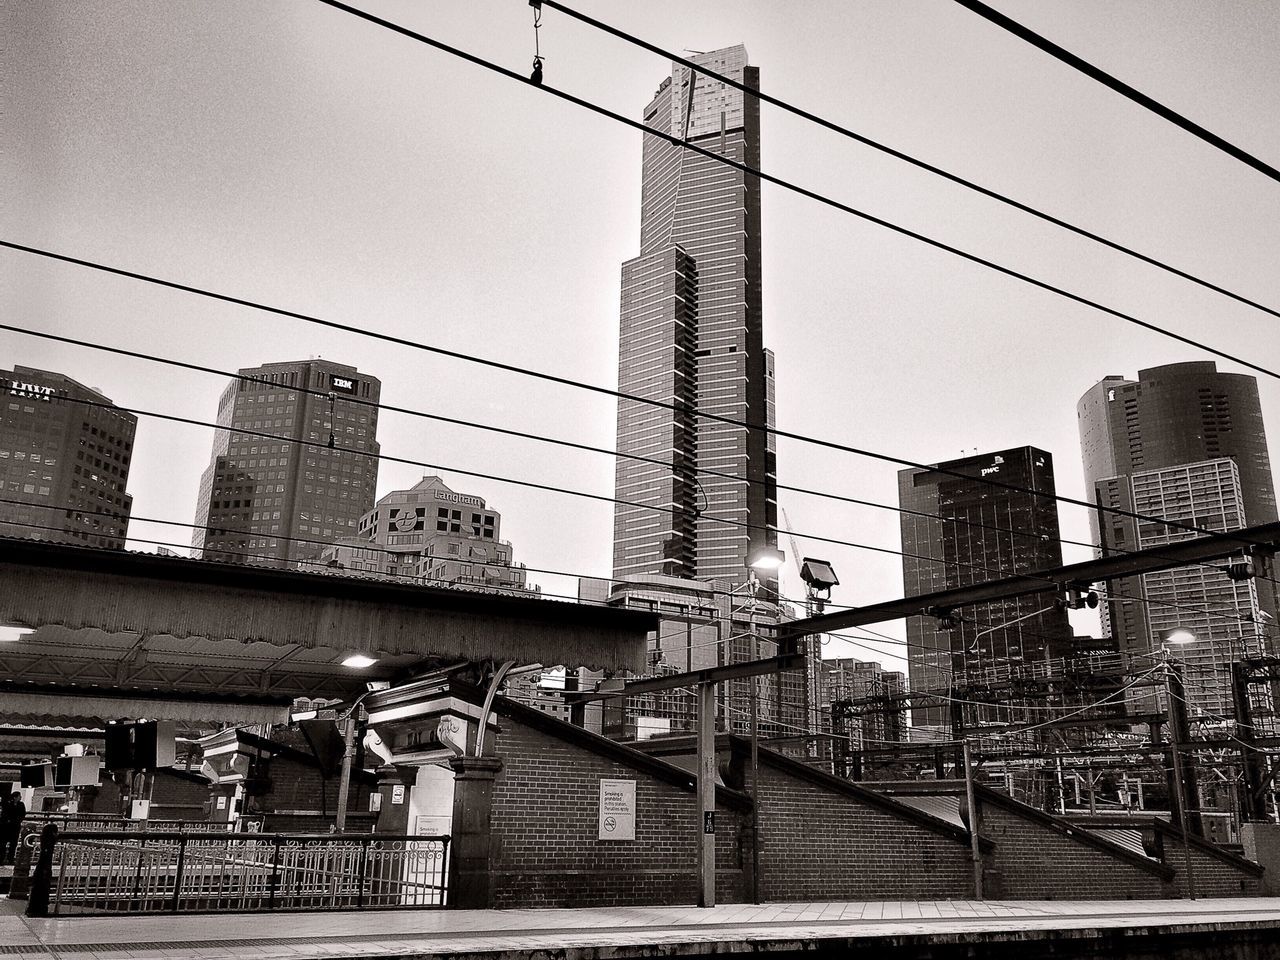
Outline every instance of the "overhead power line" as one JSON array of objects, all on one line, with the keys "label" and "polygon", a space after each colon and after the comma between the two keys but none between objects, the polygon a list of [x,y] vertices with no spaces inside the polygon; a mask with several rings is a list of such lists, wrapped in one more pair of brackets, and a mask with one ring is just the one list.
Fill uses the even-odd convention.
[{"label": "overhead power line", "polygon": [[[337,453],[346,453],[372,460],[381,461],[452,473],[600,502],[619,504],[671,515],[680,515],[679,509],[640,502],[548,484],[433,463],[337,445],[331,446],[326,441],[303,439],[241,427],[233,427],[207,421],[112,403],[105,403],[63,396],[58,398],[63,402],[127,413],[188,425],[224,431],[236,435]],[[936,563],[945,562],[938,558],[867,544],[814,534],[796,533],[809,540]],[[763,531],[771,529],[763,525],[719,517],[705,512],[701,515],[707,521],[737,528]],[[1002,572],[982,565],[953,561],[953,563],[988,574]],[[1026,574],[1033,579],[1036,574]]]},{"label": "overhead power line", "polygon": [[978,0],[954,0],[959,4],[1005,30],[1186,131],[1275,181],[1280,182],[1280,171],[1154,99],[1012,19]]},{"label": "overhead power line", "polygon": [[[994,487],[1131,519],[1162,524],[1166,527],[1198,534],[1214,533],[1191,524],[1137,513],[986,477],[975,477],[935,464],[927,464],[864,448],[755,424],[580,381],[443,348],[419,341],[367,329],[245,299],[0,239],[0,246],[34,255],[254,309],[407,347],[458,360],[658,408],[686,413],[716,422],[761,431],[783,438],[915,469],[920,469]],[[1242,545],[1249,546],[1252,542],[1241,539]],[[613,499],[597,495],[590,495],[599,499]],[[1228,531],[1223,535],[1234,539]],[[821,541],[825,538],[807,536]]]},{"label": "overhead power line", "polygon": [[876,216],[774,175],[732,159],[581,98],[542,83],[535,84],[521,74],[405,27],[335,0],[318,0],[325,4],[554,96],[707,158],[897,233],[1052,293],[1256,371],[1280,379],[1280,373],[1222,351],[1190,338],[979,256]]},{"label": "overhead power line", "polygon": [[[475,422],[381,402],[345,396],[342,402],[378,411],[393,412],[444,423],[615,457],[620,457],[672,469],[669,461],[488,424]],[[265,378],[123,348],[0,322],[0,329],[18,334],[212,375],[222,376],[241,382],[277,387],[275,382]],[[777,489],[934,520],[947,524],[985,530],[1039,542],[1047,541],[1099,550],[1103,548],[1096,544],[1062,538],[1050,538],[1044,535],[997,525],[940,516],[909,508],[779,483]],[[694,465],[695,473],[721,478],[740,479],[731,474]],[[330,395],[324,391],[298,386],[289,389],[322,399]],[[767,482],[757,477],[745,477],[746,483],[763,486]],[[1113,552],[1128,553],[1132,551],[1110,548]],[[1207,568],[1220,569],[1212,564],[1200,563]]]},{"label": "overhead power line", "polygon": [[870,138],[779,98],[753,88],[729,76],[711,70],[693,61],[589,16],[554,0],[541,0],[542,5],[555,10],[611,35],[677,63],[687,68],[843,136],[994,200],[1148,264],[1278,318],[1280,311],[1069,222]]}]

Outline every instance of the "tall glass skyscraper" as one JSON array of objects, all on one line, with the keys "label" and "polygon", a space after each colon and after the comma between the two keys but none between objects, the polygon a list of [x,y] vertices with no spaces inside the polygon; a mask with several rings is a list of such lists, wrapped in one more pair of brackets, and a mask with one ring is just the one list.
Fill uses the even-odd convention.
[{"label": "tall glass skyscraper", "polygon": [[[1052,457],[1048,452],[1028,446],[938,464],[935,469],[907,469],[898,473],[905,596],[915,596],[1060,566],[1062,559]],[[1073,635],[1065,612],[1052,604],[1053,594],[1032,595],[965,607],[949,629],[929,615],[907,619],[908,663],[913,691],[969,691],[1001,684],[1044,667],[1046,661],[1069,654]],[[1045,700],[1027,704],[1008,699],[970,712],[964,723],[1043,721]],[[950,711],[938,706],[913,710],[912,727],[945,728],[951,724]],[[977,693],[958,693],[959,699],[977,698]]]},{"label": "tall glass skyscraper", "polygon": [[[758,179],[648,134],[643,143],[640,254],[622,267],[619,387],[622,392],[671,405],[669,410],[630,400],[619,400],[618,450],[647,460],[617,459],[616,496],[624,502],[615,507],[613,576],[666,574],[677,577],[743,579],[746,556],[757,546],[776,543],[776,478],[773,445],[765,429],[772,424],[772,358],[762,346],[760,187]],[[759,103],[756,99],[678,64],[643,112],[647,126],[756,168],[760,158]],[[748,65],[745,48],[737,46],[695,56],[693,62],[757,88],[759,70]],[[737,427],[698,416],[694,410],[747,423]]]},{"label": "tall glass skyscraper", "polygon": [[[1214,361],[1196,361],[1141,370],[1136,381],[1109,375],[1082,396],[1077,407],[1086,485],[1101,508],[1116,508],[1220,532],[1277,521],[1277,507],[1256,379],[1248,375],[1218,373]],[[1159,652],[1161,640],[1175,626],[1193,631],[1201,642],[1175,651],[1188,667],[1188,695],[1195,705],[1218,714],[1230,709],[1226,675],[1220,668],[1243,653],[1256,653],[1275,641],[1277,602],[1274,583],[1264,578],[1244,583],[1229,580],[1222,572],[1203,566],[1112,581],[1104,611],[1104,625],[1136,667],[1151,662],[1143,658]],[[1092,514],[1092,532],[1100,552],[1148,549],[1197,536],[1180,528],[1140,522],[1101,509]]]}]

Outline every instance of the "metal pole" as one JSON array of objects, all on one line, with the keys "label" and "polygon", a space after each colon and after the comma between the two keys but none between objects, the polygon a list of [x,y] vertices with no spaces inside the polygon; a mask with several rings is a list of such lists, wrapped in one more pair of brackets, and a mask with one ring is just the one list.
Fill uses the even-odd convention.
[{"label": "metal pole", "polygon": [[[1182,836],[1187,890],[1189,899],[1196,899],[1193,869],[1190,848],[1186,796],[1184,785],[1181,745],[1179,739],[1179,724],[1170,721],[1169,725],[1176,790],[1176,799]],[[1174,714],[1175,680],[1175,669],[1171,663],[1166,662],[1166,692],[1168,697],[1171,721]],[[1178,692],[1181,693],[1182,684],[1177,682]]]},{"label": "metal pole", "polygon": [[713,683],[702,683],[697,686],[698,707],[697,730],[697,757],[698,773],[697,780],[700,840],[698,848],[698,861],[700,881],[699,907],[715,907],[715,781],[714,706],[715,688]]},{"label": "metal pole", "polygon": [[[750,723],[751,749],[750,764],[751,768],[752,826],[752,903],[760,904],[760,847],[761,843],[759,809],[758,724],[758,677],[753,677],[749,679],[751,684]],[[752,659],[758,659],[757,637],[753,620],[752,631]]]},{"label": "metal pole", "polygon": [[348,805],[349,786],[354,750],[354,734],[356,721],[353,708],[347,715],[344,731],[344,747],[338,791],[337,808],[334,832],[339,833],[344,832]]},{"label": "metal pole", "polygon": [[963,744],[963,758],[965,774],[966,797],[967,801],[975,900],[984,900],[983,883],[983,870],[978,829],[979,823],[978,811],[971,758],[971,748],[967,738]]}]

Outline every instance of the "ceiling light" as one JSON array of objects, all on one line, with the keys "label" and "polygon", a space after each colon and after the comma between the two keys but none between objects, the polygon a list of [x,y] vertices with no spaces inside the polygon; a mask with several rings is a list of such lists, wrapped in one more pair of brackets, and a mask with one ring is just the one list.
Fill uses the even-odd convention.
[{"label": "ceiling light", "polygon": [[34,628],[22,626],[5,624],[7,625],[0,625],[0,642],[17,642],[34,633]]},{"label": "ceiling light", "polygon": [[342,662],[342,666],[358,669],[365,669],[377,663],[377,658],[372,658],[366,655],[360,653],[356,653],[345,658]]}]

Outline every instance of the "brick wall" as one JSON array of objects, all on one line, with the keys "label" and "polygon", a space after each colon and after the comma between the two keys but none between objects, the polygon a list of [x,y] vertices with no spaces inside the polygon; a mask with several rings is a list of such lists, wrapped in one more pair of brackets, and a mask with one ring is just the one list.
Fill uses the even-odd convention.
[{"label": "brick wall", "polygon": [[1119,855],[1110,853],[1075,837],[1067,836],[1036,820],[1021,816],[992,802],[981,803],[982,818],[981,835],[995,841],[995,849],[985,856],[986,863],[995,868],[995,887],[985,891],[988,897],[1012,899],[1154,899],[1162,897],[1165,881],[1161,875]]},{"label": "brick wall", "polygon": [[824,787],[762,762],[760,769],[761,899],[769,901],[934,899],[968,899],[972,897],[972,871],[968,841],[931,828],[833,787]]},{"label": "brick wall", "polygon": [[[301,830],[312,832],[317,824],[322,824],[321,831],[326,833],[336,813],[339,778],[335,775],[324,779],[316,766],[306,763],[287,754],[271,757],[268,769],[269,787],[263,795],[249,798],[243,809],[245,816],[264,815],[263,831],[268,832],[291,832]],[[358,774],[353,776],[348,798],[348,830],[367,830],[372,818],[365,818],[368,822],[357,825],[352,815],[367,813],[370,788],[369,777]]]},{"label": "brick wall", "polygon": [[[696,793],[648,770],[644,761],[633,766],[617,756],[605,756],[567,738],[552,735],[504,716],[494,749],[504,764],[494,784],[491,855],[494,907],[696,903],[698,890],[696,852],[699,828]],[[722,804],[717,811],[717,899],[726,903],[743,900],[742,831],[750,816]],[[604,778],[636,780],[636,839],[632,842],[599,840],[599,781]]]},{"label": "brick wall", "polygon": [[[1243,865],[1201,849],[1193,842],[1190,852],[1196,896],[1201,898],[1255,896],[1261,895],[1262,878]],[[1164,863],[1176,871],[1175,879],[1167,886],[1166,896],[1187,896],[1184,847],[1178,835],[1161,831]]]}]

